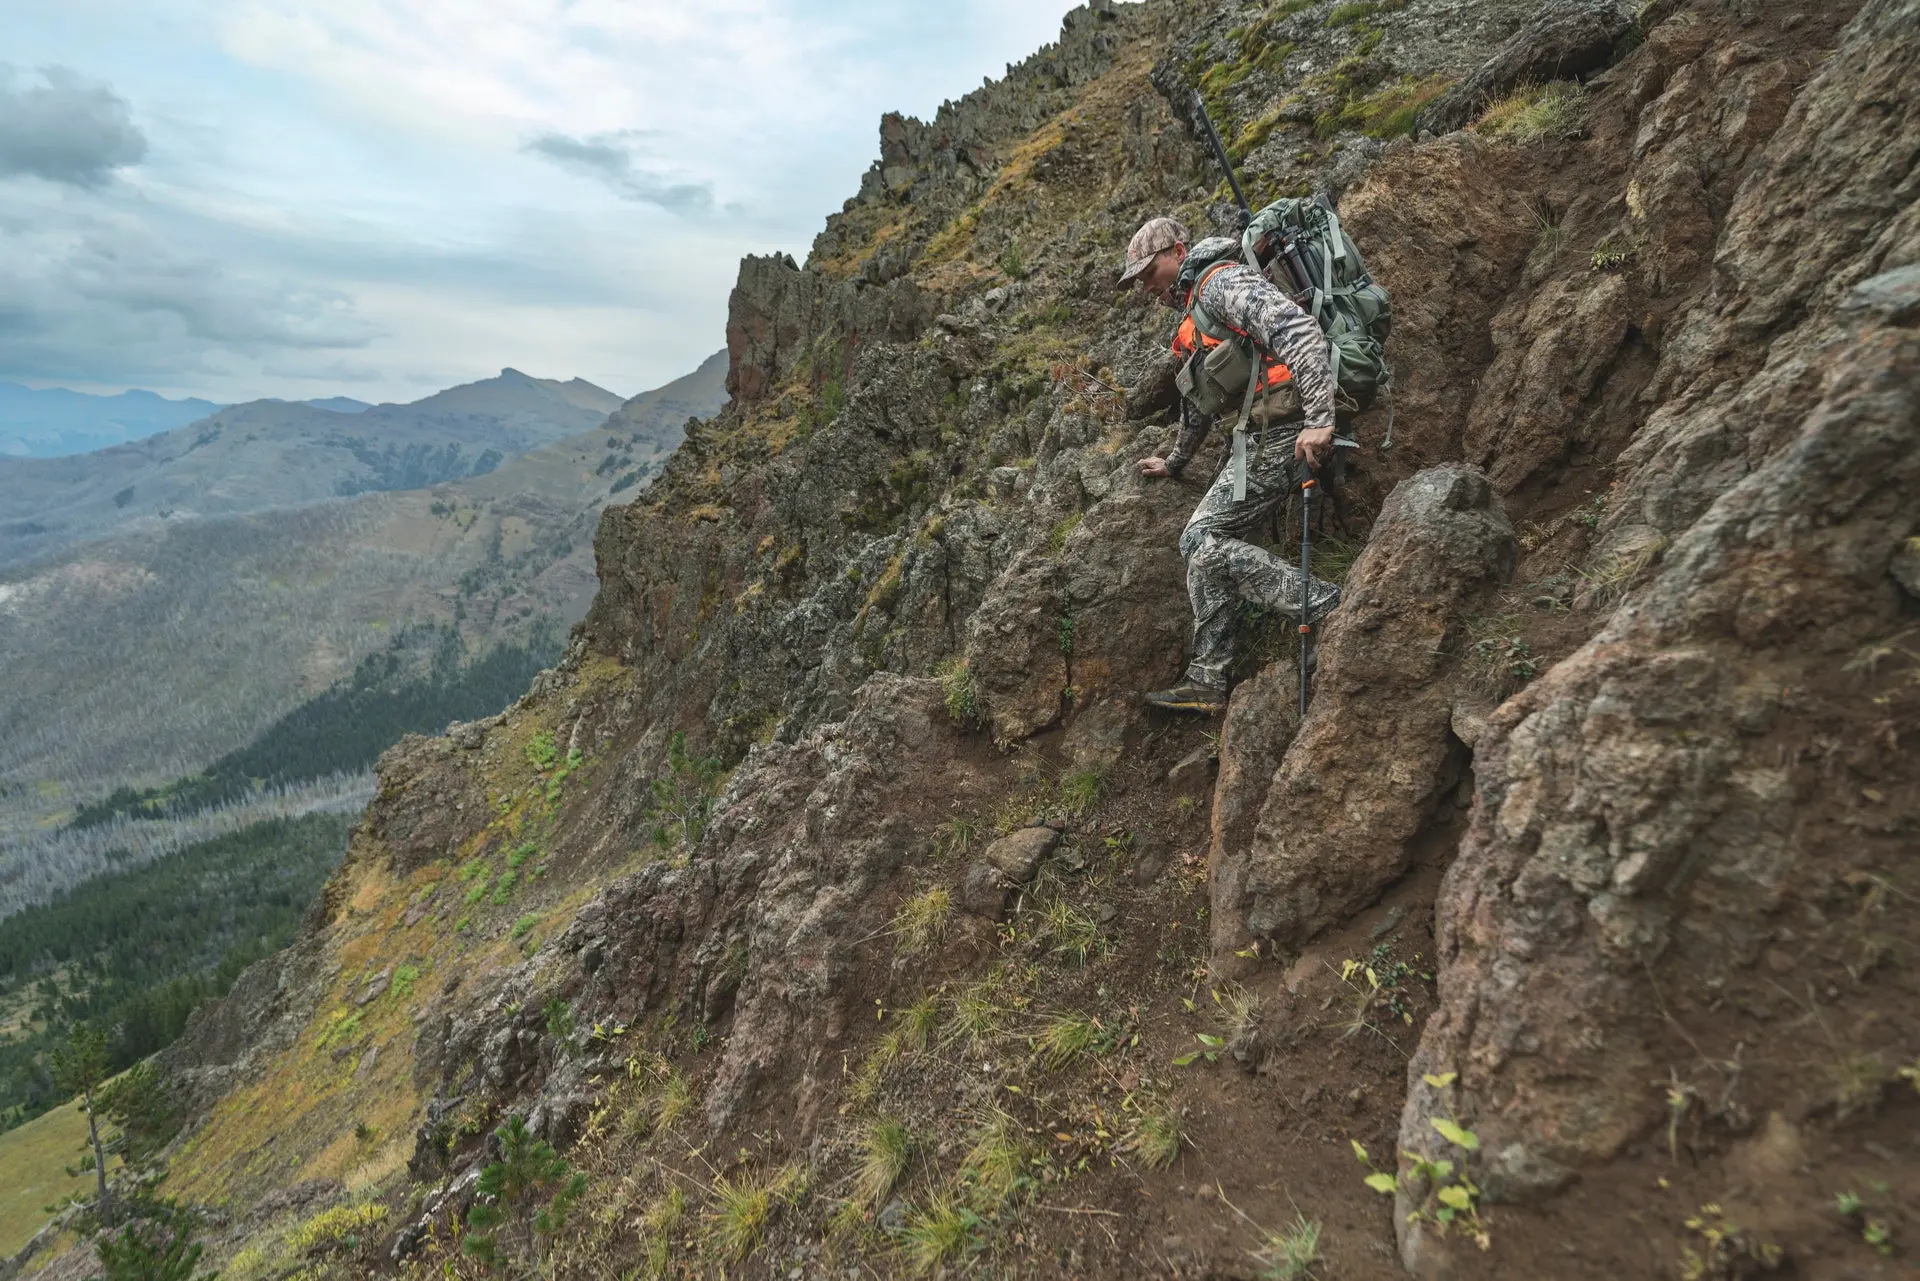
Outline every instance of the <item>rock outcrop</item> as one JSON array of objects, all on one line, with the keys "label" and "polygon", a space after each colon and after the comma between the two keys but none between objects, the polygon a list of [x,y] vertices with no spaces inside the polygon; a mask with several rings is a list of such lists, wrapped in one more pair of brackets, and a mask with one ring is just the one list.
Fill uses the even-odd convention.
[{"label": "rock outcrop", "polygon": [[[1914,730],[1914,704],[1882,665],[1913,612],[1890,568],[1920,522],[1920,345],[1895,272],[1920,254],[1912,197],[1919,65],[1897,48],[1920,14],[1911,2],[1866,5],[1742,188],[1718,243],[1714,291],[1669,343],[1658,382],[1675,390],[1628,451],[1611,536],[1638,522],[1675,535],[1658,571],[1589,643],[1498,712],[1474,759],[1481,801],[1439,903],[1442,1004],[1412,1069],[1401,1142],[1425,1151],[1434,1116],[1457,1116],[1480,1127],[1490,1196],[1535,1197],[1620,1151],[1673,1105],[1648,1083],[1671,1071],[1679,1089],[1705,1074],[1721,1079],[1783,1000],[1830,1038],[1815,1059],[1879,1052],[1845,1040],[1845,999],[1824,977],[1856,975],[1841,955],[1861,891],[1908,862],[1899,836],[1916,822],[1914,765],[1895,745]],[[1778,1083],[1742,1085],[1741,1109],[1808,1108],[1807,1093]],[[1430,1232],[1403,1236],[1410,1267],[1438,1248]],[[1747,1016],[1704,1024],[1704,992]],[[1774,975],[1795,975],[1794,988],[1751,972],[1760,957]],[[1452,1072],[1459,1084],[1439,1090],[1422,1076]],[[1729,1083],[1716,1119],[1734,1124]],[[1818,198],[1785,195],[1819,180]]]},{"label": "rock outcrop", "polygon": [[[1413,838],[1462,774],[1467,750],[1453,733],[1456,700],[1475,696],[1449,679],[1467,642],[1466,621],[1512,573],[1517,556],[1512,529],[1483,475],[1456,465],[1422,471],[1392,492],[1324,633],[1313,704],[1270,780],[1251,839],[1241,845],[1222,838],[1212,849],[1214,948],[1218,961],[1244,945],[1247,935],[1273,940],[1284,952],[1373,902],[1408,866]],[[1223,774],[1223,784],[1237,792],[1239,779]],[[1237,802],[1221,807],[1228,824]]]},{"label": "rock outcrop", "polygon": [[1525,84],[1582,77],[1607,65],[1618,43],[1635,26],[1637,6],[1618,0],[1556,0],[1546,5],[1485,62],[1422,111],[1417,119],[1421,128],[1438,134],[1460,128],[1494,100]]}]

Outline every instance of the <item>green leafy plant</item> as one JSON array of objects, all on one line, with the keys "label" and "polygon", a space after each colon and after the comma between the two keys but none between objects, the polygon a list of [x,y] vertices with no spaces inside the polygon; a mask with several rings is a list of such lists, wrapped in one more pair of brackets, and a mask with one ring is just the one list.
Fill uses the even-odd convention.
[{"label": "green leafy plant", "polygon": [[[1841,1217],[1850,1221],[1859,1231],[1862,1241],[1881,1255],[1891,1257],[1895,1251],[1893,1227],[1888,1220],[1870,1213],[1867,1202],[1856,1192],[1849,1190],[1835,1195],[1835,1208]],[[1884,1194],[1888,1185],[1881,1183],[1874,1186],[1875,1193]]]},{"label": "green leafy plant", "polygon": [[1700,1207],[1699,1212],[1685,1220],[1684,1226],[1696,1239],[1683,1247],[1680,1270],[1681,1281],[1713,1281],[1750,1275],[1755,1264],[1761,1271],[1776,1271],[1784,1260],[1784,1251],[1779,1245],[1762,1241],[1755,1234],[1728,1218],[1720,1205],[1710,1202]]},{"label": "green leafy plant", "polygon": [[[1400,1155],[1406,1174],[1375,1169],[1366,1148],[1357,1141],[1350,1140],[1355,1157],[1370,1170],[1363,1182],[1379,1194],[1392,1196],[1404,1191],[1419,1198],[1409,1220],[1430,1223],[1443,1235],[1455,1227],[1465,1232],[1482,1251],[1491,1247],[1490,1235],[1481,1211],[1481,1191],[1466,1171],[1466,1160],[1481,1147],[1478,1137],[1452,1116],[1428,1118],[1432,1127],[1455,1153],[1451,1156],[1435,1157],[1403,1150]],[[1422,1075],[1424,1083],[1437,1090],[1447,1090],[1458,1079],[1455,1072]]]},{"label": "green leafy plant", "polygon": [[1225,1037],[1204,1033],[1195,1033],[1196,1038],[1200,1044],[1200,1048],[1177,1057],[1172,1060],[1174,1066],[1185,1067],[1203,1058],[1209,1063],[1217,1063],[1226,1045]]},{"label": "green leafy plant", "polygon": [[525,756],[530,765],[536,770],[543,773],[553,768],[558,759],[558,752],[553,733],[548,730],[541,730],[534,734],[524,749]]}]

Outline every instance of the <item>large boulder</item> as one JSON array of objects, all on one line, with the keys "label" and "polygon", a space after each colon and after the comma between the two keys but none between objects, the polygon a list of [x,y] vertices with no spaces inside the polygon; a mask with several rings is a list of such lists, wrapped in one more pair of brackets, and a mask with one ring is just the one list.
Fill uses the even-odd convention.
[{"label": "large boulder", "polygon": [[1450,465],[1425,470],[1397,487],[1385,504],[1366,551],[1348,576],[1345,599],[1326,627],[1310,712],[1270,779],[1250,842],[1230,844],[1245,799],[1242,763],[1223,762],[1222,778],[1234,780],[1212,850],[1216,960],[1248,934],[1290,948],[1371,903],[1407,869],[1412,842],[1457,779],[1467,753],[1452,729],[1457,698],[1454,677],[1468,616],[1513,572],[1517,554],[1514,533],[1484,475],[1469,467]]}]

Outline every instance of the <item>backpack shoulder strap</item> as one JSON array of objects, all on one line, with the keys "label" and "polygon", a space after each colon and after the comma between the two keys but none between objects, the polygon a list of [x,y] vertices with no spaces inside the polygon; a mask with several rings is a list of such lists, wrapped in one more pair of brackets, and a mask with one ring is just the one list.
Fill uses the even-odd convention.
[{"label": "backpack shoulder strap", "polygon": [[1218,342],[1248,337],[1243,333],[1216,317],[1201,304],[1200,300],[1205,286],[1214,275],[1225,268],[1242,265],[1233,260],[1225,260],[1209,266],[1197,279],[1189,298],[1188,313],[1198,330],[1208,338]]}]

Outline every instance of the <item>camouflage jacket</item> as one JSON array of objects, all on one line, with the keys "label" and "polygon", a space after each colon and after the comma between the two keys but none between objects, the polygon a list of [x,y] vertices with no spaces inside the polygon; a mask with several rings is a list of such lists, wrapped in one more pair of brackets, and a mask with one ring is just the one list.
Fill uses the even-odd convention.
[{"label": "camouflage jacket", "polygon": [[[1218,320],[1251,336],[1266,353],[1289,366],[1308,430],[1334,426],[1334,392],[1326,339],[1318,323],[1261,274],[1241,264],[1215,271],[1207,280],[1198,302]],[[1210,428],[1211,420],[1188,411],[1183,401],[1182,429],[1177,442],[1165,461],[1177,474],[1203,443]],[[1183,290],[1192,287],[1183,279],[1177,287]]]}]

